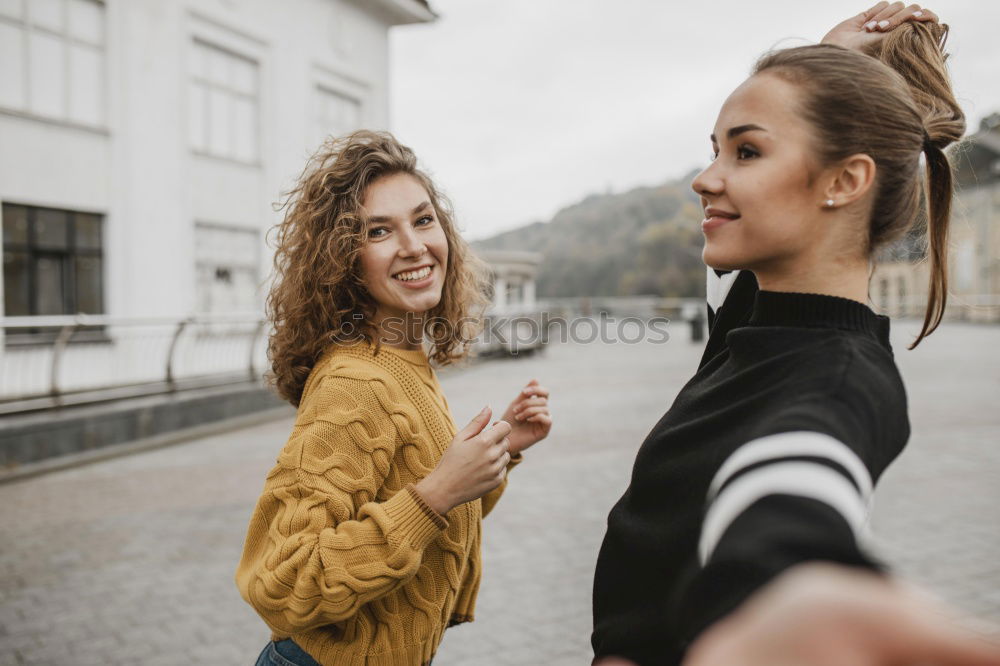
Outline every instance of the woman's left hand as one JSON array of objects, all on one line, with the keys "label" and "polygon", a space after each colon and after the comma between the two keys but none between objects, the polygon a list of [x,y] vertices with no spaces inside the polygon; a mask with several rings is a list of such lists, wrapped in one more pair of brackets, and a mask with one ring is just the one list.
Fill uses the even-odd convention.
[{"label": "woman's left hand", "polygon": [[549,390],[539,385],[538,380],[532,379],[517,396],[507,409],[502,418],[513,427],[508,437],[509,443],[509,454],[514,455],[530,447],[548,435],[552,425],[552,420],[548,405]]},{"label": "woman's left hand", "polygon": [[939,22],[936,13],[915,4],[906,5],[902,2],[890,2],[882,1],[866,11],[842,22],[836,26],[825,35],[821,43],[832,44],[859,51],[864,51],[891,31],[906,21]]}]

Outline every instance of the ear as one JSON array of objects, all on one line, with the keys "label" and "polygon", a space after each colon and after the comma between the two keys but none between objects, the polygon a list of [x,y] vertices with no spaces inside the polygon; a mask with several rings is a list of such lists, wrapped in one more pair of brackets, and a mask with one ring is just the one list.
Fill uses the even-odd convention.
[{"label": "ear", "polygon": [[855,154],[845,159],[837,166],[831,169],[830,178],[824,192],[826,201],[833,200],[838,207],[852,203],[864,197],[871,189],[874,184],[876,173],[876,166],[872,157],[866,154]]}]

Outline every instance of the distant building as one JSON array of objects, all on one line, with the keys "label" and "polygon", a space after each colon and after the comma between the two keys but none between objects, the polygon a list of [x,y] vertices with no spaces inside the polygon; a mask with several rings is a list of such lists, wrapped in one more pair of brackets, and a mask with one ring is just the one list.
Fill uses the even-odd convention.
[{"label": "distant building", "polygon": [[494,250],[484,250],[479,252],[479,256],[489,264],[493,283],[493,297],[492,312],[500,314],[526,312],[532,312],[536,307],[536,278],[542,258],[541,253],[522,251]]},{"label": "distant building", "polygon": [[489,266],[492,283],[492,302],[486,314],[486,324],[482,334],[475,347],[476,353],[530,353],[543,347],[548,337],[542,312],[536,299],[536,278],[542,259],[542,253],[523,251],[495,250],[482,250],[477,253]]},{"label": "distant building", "polygon": [[[978,132],[969,136],[950,153],[956,168],[956,194],[953,204],[949,243],[949,296],[947,314],[949,318],[979,321],[1000,321],[1000,113],[994,113],[983,120]],[[929,266],[926,261],[902,258],[879,263],[873,276],[871,294],[875,304],[891,315],[923,316],[928,288]]]},{"label": "distant building", "polygon": [[279,219],[271,205],[301,171],[308,156],[326,135],[339,135],[360,127],[382,128],[388,125],[388,39],[391,26],[430,21],[435,17],[424,0],[3,0],[0,4],[0,194],[2,213],[4,271],[0,316],[90,314],[179,316],[194,312],[260,311],[261,285],[271,265],[264,232]]}]

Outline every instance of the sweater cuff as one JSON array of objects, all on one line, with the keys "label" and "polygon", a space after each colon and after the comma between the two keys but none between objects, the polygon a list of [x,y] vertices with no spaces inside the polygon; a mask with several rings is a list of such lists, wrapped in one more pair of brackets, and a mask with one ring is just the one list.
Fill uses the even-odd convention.
[{"label": "sweater cuff", "polygon": [[414,484],[410,483],[404,488],[412,495],[414,500],[425,514],[443,530],[447,528],[449,524],[447,519],[428,505],[425,500],[416,488]]},{"label": "sweater cuff", "polygon": [[397,533],[399,538],[408,542],[416,549],[422,551],[442,531],[448,527],[448,521],[431,509],[411,484],[383,503],[383,507],[393,524],[393,531]]}]

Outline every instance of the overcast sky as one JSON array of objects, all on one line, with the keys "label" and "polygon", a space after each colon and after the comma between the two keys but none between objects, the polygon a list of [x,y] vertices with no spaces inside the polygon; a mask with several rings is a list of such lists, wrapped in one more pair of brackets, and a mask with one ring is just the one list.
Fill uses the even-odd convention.
[{"label": "overcast sky", "polygon": [[[456,206],[460,224],[469,238],[479,238],[535,221],[549,219],[558,209],[592,193],[663,182],[704,166],[711,151],[708,138],[723,100],[747,75],[755,58],[768,49],[817,42],[831,26],[871,5],[841,0],[811,2],[710,0],[695,3],[649,0],[429,0],[440,18],[431,24],[394,28],[391,36],[391,126],[398,137],[412,147]],[[983,116],[1000,109],[1000,2],[977,0],[943,0],[930,5],[953,29],[948,43],[954,87],[974,130]]]}]

